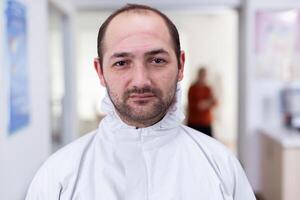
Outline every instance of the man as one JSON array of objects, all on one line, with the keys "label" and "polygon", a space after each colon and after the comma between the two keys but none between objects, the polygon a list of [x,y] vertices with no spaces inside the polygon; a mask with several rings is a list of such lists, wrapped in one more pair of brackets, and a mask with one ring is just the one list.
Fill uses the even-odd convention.
[{"label": "man", "polygon": [[101,84],[107,88],[108,97],[104,99],[103,106],[108,115],[101,122],[97,130],[72,143],[49,158],[39,171],[32,182],[27,195],[27,200],[58,200],[69,200],[73,199],[96,200],[202,200],[251,200],[255,199],[249,184],[241,167],[235,157],[216,141],[181,124],[183,117],[179,104],[180,89],[178,82],[183,78],[184,54],[180,49],[178,33],[172,22],[164,15],[155,9],[139,5],[128,5],[113,13],[100,28],[98,38],[98,56],[95,60],[95,68],[99,76]]},{"label": "man", "polygon": [[206,68],[202,67],[203,68],[200,68],[198,72],[198,76],[196,82],[190,87],[188,95],[188,103],[189,101],[188,110],[188,126],[208,135],[212,137],[213,136],[212,131],[212,108],[216,105],[216,101],[213,95],[212,89],[210,87],[206,82],[206,77],[207,73]]}]

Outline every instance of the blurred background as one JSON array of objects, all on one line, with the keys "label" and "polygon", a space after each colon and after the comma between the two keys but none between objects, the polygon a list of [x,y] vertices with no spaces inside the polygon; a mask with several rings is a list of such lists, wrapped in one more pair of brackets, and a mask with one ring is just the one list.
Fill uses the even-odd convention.
[{"label": "blurred background", "polygon": [[144,0],[129,1],[113,0],[0,0],[0,200],[19,200],[24,199],[29,184],[37,170],[47,157],[58,149],[90,131],[96,129],[101,119],[105,116],[100,107],[101,101],[105,94],[105,89],[101,87],[93,66],[93,60],[97,55],[96,47],[97,33],[101,24],[111,12],[127,3],[143,3],[158,8],[171,18],[180,32],[182,48],[186,53],[185,77],[182,83],[183,93],[182,106],[186,112],[188,101],[187,97],[189,88],[196,80],[198,70],[202,65],[207,67],[207,82],[211,86],[218,103],[213,112],[213,127],[214,137],[226,145],[236,154],[243,166],[251,184],[260,199],[271,200],[299,200],[300,196],[300,22],[300,2],[296,0],[184,0],[179,1],[165,0],[148,1]]}]

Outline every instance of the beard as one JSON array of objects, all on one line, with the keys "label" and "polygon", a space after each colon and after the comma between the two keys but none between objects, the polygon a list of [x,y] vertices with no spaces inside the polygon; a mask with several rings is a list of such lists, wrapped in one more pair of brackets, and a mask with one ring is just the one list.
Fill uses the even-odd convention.
[{"label": "beard", "polygon": [[[175,95],[177,87],[177,80],[164,97],[163,93],[160,89],[147,86],[140,88],[135,87],[126,91],[122,94],[121,98],[111,90],[107,83],[107,88],[108,94],[115,108],[120,116],[125,122],[129,122],[131,124],[140,124],[148,126],[153,124],[159,121],[167,112],[169,108],[173,105],[176,100]],[[135,102],[132,102],[132,106],[129,101],[130,101],[131,95],[142,95],[144,94],[154,96],[149,100],[139,100]]]}]

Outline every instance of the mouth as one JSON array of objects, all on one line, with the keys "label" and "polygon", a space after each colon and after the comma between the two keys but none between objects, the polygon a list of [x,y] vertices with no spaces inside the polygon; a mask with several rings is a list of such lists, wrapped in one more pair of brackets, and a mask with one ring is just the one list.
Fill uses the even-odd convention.
[{"label": "mouth", "polygon": [[153,93],[146,93],[140,94],[134,93],[136,94],[132,94],[129,96],[129,100],[130,99],[134,102],[143,102],[145,103],[156,97]]}]

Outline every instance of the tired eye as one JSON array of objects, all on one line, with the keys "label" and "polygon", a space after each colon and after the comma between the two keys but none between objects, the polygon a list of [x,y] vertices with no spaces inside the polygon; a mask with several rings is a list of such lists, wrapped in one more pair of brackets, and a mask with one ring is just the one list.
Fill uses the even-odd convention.
[{"label": "tired eye", "polygon": [[166,60],[165,60],[161,58],[153,58],[152,61],[152,63],[157,64],[161,64],[166,63]]},{"label": "tired eye", "polygon": [[125,66],[128,62],[126,61],[122,61],[124,60],[116,62],[112,65],[119,67]]}]

